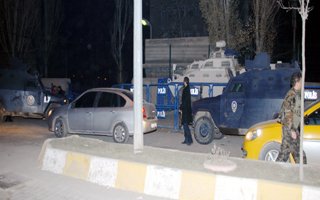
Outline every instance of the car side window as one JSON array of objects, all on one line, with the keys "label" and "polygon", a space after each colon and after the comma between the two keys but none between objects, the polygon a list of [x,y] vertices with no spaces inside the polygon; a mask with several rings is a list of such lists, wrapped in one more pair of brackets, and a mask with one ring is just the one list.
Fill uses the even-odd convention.
[{"label": "car side window", "polygon": [[112,95],[112,93],[104,92],[102,93],[101,93],[99,101],[97,107],[115,107],[112,104],[113,93]]},{"label": "car side window", "polygon": [[320,108],[318,109],[312,113],[308,116],[310,126],[311,125],[320,125]]},{"label": "car side window", "polygon": [[89,92],[85,94],[78,99],[75,103],[74,107],[77,108],[86,108],[93,107],[94,101],[96,96],[96,92]]},{"label": "car side window", "polygon": [[98,107],[122,107],[124,106],[126,102],[124,98],[121,96],[117,94],[105,92],[103,92],[100,97],[98,105]]}]

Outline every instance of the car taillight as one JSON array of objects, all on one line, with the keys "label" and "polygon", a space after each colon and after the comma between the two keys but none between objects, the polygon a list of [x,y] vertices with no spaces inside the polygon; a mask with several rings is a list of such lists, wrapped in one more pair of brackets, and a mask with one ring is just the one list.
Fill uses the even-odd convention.
[{"label": "car taillight", "polygon": [[143,114],[143,118],[147,118],[146,112],[144,106],[142,109]]}]

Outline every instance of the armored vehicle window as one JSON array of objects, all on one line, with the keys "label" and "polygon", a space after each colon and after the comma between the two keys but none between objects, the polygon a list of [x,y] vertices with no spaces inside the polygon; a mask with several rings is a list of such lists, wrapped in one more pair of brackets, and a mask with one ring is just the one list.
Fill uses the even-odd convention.
[{"label": "armored vehicle window", "polygon": [[85,94],[79,98],[76,102],[74,107],[77,108],[86,108],[93,107],[94,99],[95,101],[96,92],[89,92]]},{"label": "armored vehicle window", "polygon": [[230,61],[222,61],[221,64],[221,66],[226,67],[230,67]]},{"label": "armored vehicle window", "polygon": [[197,64],[193,64],[195,65],[192,65],[191,69],[198,69],[199,67],[199,65]]},{"label": "armored vehicle window", "polygon": [[204,69],[213,68],[213,61],[209,61],[205,63],[204,68],[206,68]]},{"label": "armored vehicle window", "polygon": [[244,91],[244,87],[243,83],[235,83],[231,86],[230,91],[231,92],[243,92]]},{"label": "armored vehicle window", "polygon": [[36,81],[32,80],[27,80],[25,84],[25,89],[30,90],[37,90],[38,88],[38,83],[37,85]]}]

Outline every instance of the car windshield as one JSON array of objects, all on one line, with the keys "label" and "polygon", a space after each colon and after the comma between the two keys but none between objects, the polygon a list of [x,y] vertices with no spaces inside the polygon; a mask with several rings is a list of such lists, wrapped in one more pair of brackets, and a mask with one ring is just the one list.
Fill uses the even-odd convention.
[{"label": "car windshield", "polygon": [[[129,91],[122,91],[122,93],[128,97],[128,99],[129,97],[131,101],[133,101],[133,97],[134,99],[133,94],[133,93]],[[146,103],[147,102],[144,98],[143,101],[143,103]]]},{"label": "car windshield", "polygon": [[122,91],[122,93],[128,97],[128,99],[129,97],[132,102],[133,100],[133,93],[128,91]]},{"label": "car windshield", "polygon": [[305,103],[305,109],[304,110],[306,111],[310,108],[316,104],[320,102],[320,100],[313,102],[307,105]]}]

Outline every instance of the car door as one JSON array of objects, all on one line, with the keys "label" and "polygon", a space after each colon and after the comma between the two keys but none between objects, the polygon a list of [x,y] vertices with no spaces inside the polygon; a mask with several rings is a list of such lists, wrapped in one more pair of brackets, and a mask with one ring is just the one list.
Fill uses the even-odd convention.
[{"label": "car door", "polygon": [[95,92],[91,91],[84,94],[79,98],[72,103],[71,106],[68,111],[68,121],[71,131],[79,133],[89,133],[92,131],[93,119],[93,113],[94,107],[93,107],[95,100],[97,92]]},{"label": "car door", "polygon": [[245,83],[242,81],[235,81],[228,87],[228,91],[225,93],[224,100],[224,111],[222,117],[223,124],[227,127],[233,128],[234,127],[239,127],[240,120],[244,110],[245,102]]},{"label": "car door", "polygon": [[304,141],[303,148],[306,154],[308,163],[316,164],[320,164],[320,158],[319,154],[320,150],[320,107],[313,112],[307,116],[306,121],[304,128]]},{"label": "car door", "polygon": [[117,122],[125,122],[128,127],[128,124],[126,123],[128,116],[127,108],[125,107],[126,103],[127,103],[125,98],[119,94],[118,93],[110,92],[100,92],[100,97],[98,101],[97,106],[94,112],[93,118],[93,122],[94,132],[97,134],[111,134],[113,131],[113,125]]}]

